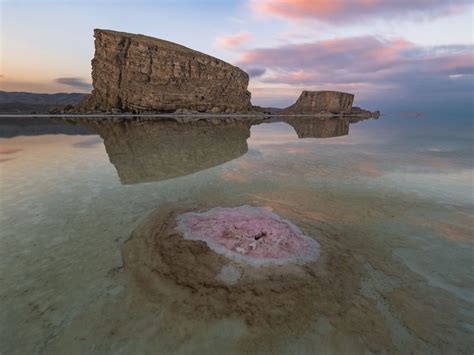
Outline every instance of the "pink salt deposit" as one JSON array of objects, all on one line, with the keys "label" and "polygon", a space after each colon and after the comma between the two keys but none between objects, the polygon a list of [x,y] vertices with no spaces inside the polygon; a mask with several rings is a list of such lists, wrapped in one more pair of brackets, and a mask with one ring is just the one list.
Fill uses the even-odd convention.
[{"label": "pink salt deposit", "polygon": [[292,223],[282,219],[277,215],[264,208],[255,207],[247,205],[233,208],[214,208],[202,213],[188,212],[177,217],[177,228],[183,235],[185,239],[205,241],[211,249],[232,259],[259,264],[270,262],[282,263],[294,261],[307,261],[316,259],[319,254],[319,244],[311,238],[305,235]]}]

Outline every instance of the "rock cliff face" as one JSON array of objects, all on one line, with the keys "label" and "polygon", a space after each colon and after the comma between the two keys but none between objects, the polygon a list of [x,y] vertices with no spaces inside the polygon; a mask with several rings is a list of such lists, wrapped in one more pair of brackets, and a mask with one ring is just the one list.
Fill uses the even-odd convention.
[{"label": "rock cliff face", "polygon": [[348,113],[351,111],[354,98],[354,94],[332,91],[303,91],[295,104],[285,109],[282,113],[291,114],[319,113],[326,112],[335,114]]},{"label": "rock cliff face", "polygon": [[97,29],[94,31],[95,41],[95,54],[92,64],[93,91],[79,107],[79,111],[110,111],[143,112],[147,111],[170,112],[180,109],[200,111],[224,112],[251,111],[250,93],[247,89],[249,77],[244,71],[221,60],[174,43],[142,35]]}]

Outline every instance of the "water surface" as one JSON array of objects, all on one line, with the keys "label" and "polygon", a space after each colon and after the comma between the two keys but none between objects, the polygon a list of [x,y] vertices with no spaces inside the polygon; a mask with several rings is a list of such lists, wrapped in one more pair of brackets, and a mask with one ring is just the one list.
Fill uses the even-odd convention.
[{"label": "water surface", "polygon": [[[378,120],[352,121],[295,117],[273,118],[264,122],[205,122],[190,124],[167,121],[85,122],[74,124],[35,118],[0,118],[1,219],[0,244],[0,353],[7,354],[207,353],[347,353],[388,352],[472,353],[474,336],[473,199],[472,121],[461,117],[385,117]],[[247,204],[270,208],[317,240],[323,240],[321,255],[331,255],[330,262],[337,267],[338,250],[350,259],[355,270],[340,274],[345,278],[328,284],[321,294],[340,294],[335,288],[354,285],[344,299],[316,309],[311,306],[321,300],[301,300],[302,311],[312,312],[311,322],[298,326],[296,315],[282,313],[287,327],[261,323],[257,334],[243,314],[200,318],[199,308],[184,312],[167,296],[151,298],[138,292],[122,262],[121,252],[125,241],[153,210],[168,206],[235,206]],[[269,310],[262,307],[262,320]]]}]

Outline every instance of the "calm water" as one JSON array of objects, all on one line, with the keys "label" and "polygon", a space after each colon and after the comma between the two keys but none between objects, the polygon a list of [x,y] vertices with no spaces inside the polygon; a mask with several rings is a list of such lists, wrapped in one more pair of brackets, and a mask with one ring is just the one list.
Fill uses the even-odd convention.
[{"label": "calm water", "polygon": [[[474,325],[473,125],[471,119],[451,117],[385,117],[353,123],[309,118],[290,118],[253,124],[241,122],[185,124],[172,121],[83,123],[74,125],[41,119],[0,118],[1,219],[0,244],[0,354],[129,354],[133,353],[190,354],[439,353],[473,353]],[[262,307],[251,304],[232,314],[223,309],[209,313],[206,303],[216,302],[212,291],[204,302],[196,302],[200,290],[176,290],[151,294],[143,290],[153,277],[145,275],[141,287],[121,261],[124,243],[152,210],[171,206],[205,207],[251,205],[271,208],[321,243],[321,265],[316,264],[313,271],[330,270],[319,276],[320,285],[306,284],[309,293],[281,289],[286,302],[272,304],[272,294],[258,294]]]}]

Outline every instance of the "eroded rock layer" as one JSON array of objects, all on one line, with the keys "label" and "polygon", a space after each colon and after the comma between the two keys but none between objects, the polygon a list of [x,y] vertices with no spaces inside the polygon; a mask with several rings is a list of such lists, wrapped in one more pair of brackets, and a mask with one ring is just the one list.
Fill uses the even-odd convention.
[{"label": "eroded rock layer", "polygon": [[107,111],[144,112],[148,111],[163,112],[172,112],[178,109],[219,112],[251,111],[252,107],[250,101],[250,93],[247,89],[249,77],[244,71],[221,60],[177,44],[143,35],[96,29],[94,33],[95,39],[95,54],[92,64],[93,91],[78,108],[82,111]]}]

